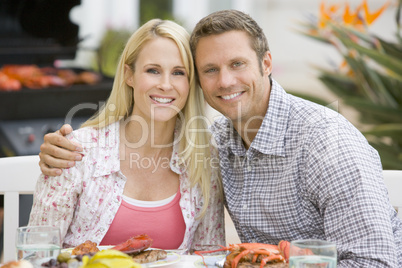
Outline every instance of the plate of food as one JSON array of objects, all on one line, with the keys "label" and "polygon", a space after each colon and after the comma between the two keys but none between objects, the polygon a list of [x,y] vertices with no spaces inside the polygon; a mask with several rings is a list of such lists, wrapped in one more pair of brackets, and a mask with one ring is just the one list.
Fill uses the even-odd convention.
[{"label": "plate of food", "polygon": [[146,235],[139,235],[131,238],[125,242],[115,246],[111,245],[105,246],[97,246],[97,244],[89,240],[88,240],[74,248],[67,248],[62,250],[61,253],[68,255],[74,258],[78,257],[78,260],[81,261],[83,255],[95,256],[99,252],[114,249],[130,256],[133,261],[140,264],[144,267],[160,267],[176,263],[180,261],[181,257],[180,255],[173,251],[165,250],[154,248],[149,248],[153,241]]},{"label": "plate of food", "polygon": [[[180,261],[181,257],[180,255],[174,252],[169,251],[165,251],[166,253],[166,257],[162,259],[160,259],[153,261],[143,263],[139,262],[140,263],[144,266],[147,267],[159,267],[168,265],[176,263]],[[156,251],[160,251],[162,250],[154,249],[150,249],[143,252],[146,254],[148,254],[148,252]],[[138,262],[138,258],[137,260],[136,257],[133,257],[133,260],[137,262]]]}]

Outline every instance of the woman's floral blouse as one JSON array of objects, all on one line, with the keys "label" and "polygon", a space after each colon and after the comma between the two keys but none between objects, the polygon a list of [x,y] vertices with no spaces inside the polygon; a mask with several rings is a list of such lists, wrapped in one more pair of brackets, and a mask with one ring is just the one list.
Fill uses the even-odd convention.
[{"label": "woman's floral blouse", "polygon": [[[50,225],[60,227],[64,247],[72,247],[89,240],[99,244],[106,233],[115,216],[122,200],[123,191],[126,181],[120,170],[119,145],[119,133],[120,123],[116,122],[102,129],[88,128],[78,129],[67,137],[71,140],[83,145],[83,160],[76,163],[74,167],[64,169],[61,175],[56,177],[50,177],[42,174],[39,178],[36,187],[29,225]],[[181,195],[180,204],[186,226],[185,237],[179,249],[187,250],[202,245],[216,244],[225,245],[223,198],[220,194],[218,184],[218,168],[212,168],[210,204],[205,215],[202,219],[198,219],[203,203],[203,196],[199,186],[191,187],[187,171],[180,165],[176,146],[174,146],[173,154],[170,161],[170,166],[173,171],[180,175],[180,189]],[[137,221],[142,219],[133,219],[133,224]],[[181,126],[177,123],[176,129]]]}]

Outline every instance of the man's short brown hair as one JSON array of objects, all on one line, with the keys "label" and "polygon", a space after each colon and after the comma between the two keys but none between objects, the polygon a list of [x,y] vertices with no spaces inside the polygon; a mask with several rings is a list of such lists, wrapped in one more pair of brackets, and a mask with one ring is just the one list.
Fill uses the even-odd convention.
[{"label": "man's short brown hair", "polygon": [[237,10],[222,10],[210,14],[199,21],[192,32],[190,39],[190,44],[194,59],[196,55],[196,48],[200,39],[207,36],[221,34],[230,31],[241,31],[245,32],[249,35],[252,49],[256,52],[257,57],[261,62],[266,52],[269,51],[268,42],[261,27],[249,15]]}]

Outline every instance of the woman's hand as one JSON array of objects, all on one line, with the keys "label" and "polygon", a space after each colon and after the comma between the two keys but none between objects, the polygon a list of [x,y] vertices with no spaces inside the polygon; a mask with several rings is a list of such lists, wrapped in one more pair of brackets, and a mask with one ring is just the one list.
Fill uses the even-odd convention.
[{"label": "woman's hand", "polygon": [[73,131],[72,127],[66,123],[57,131],[53,133],[49,133],[44,136],[44,143],[40,147],[41,152],[39,154],[40,160],[39,165],[43,174],[50,176],[59,176],[62,172],[61,168],[66,168],[71,167],[75,165],[75,161],[79,161],[82,159],[82,155],[78,152],[82,152],[82,148],[80,144],[73,143],[65,137],[65,136]]}]

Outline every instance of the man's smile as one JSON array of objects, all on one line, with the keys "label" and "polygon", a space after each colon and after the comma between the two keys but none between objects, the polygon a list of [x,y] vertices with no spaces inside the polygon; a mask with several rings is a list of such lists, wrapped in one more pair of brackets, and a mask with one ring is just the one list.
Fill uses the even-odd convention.
[{"label": "man's smile", "polygon": [[234,93],[227,95],[223,95],[219,97],[225,100],[231,100],[241,95],[243,92],[236,92],[238,93]]}]

